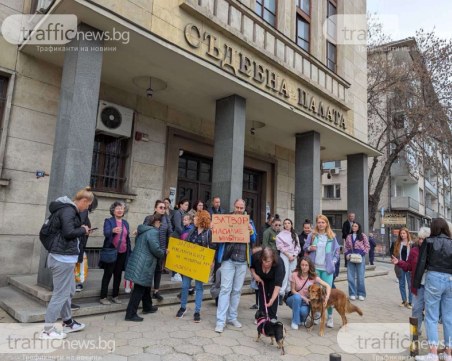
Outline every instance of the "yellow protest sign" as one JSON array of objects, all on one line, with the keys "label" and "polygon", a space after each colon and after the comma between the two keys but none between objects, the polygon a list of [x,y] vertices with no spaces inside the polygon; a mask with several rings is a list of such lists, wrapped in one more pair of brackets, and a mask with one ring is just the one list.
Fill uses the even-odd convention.
[{"label": "yellow protest sign", "polygon": [[212,242],[226,242],[245,243],[249,243],[250,239],[249,222],[249,215],[224,214],[212,214]]},{"label": "yellow protest sign", "polygon": [[206,248],[190,242],[171,237],[169,240],[168,251],[165,267],[171,270],[196,280],[206,283],[208,282],[212,263],[214,258],[215,252],[213,249]]}]

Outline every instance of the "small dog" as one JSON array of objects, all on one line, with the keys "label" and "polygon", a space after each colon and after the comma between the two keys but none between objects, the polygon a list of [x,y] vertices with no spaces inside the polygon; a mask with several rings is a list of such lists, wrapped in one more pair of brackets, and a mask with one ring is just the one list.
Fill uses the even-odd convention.
[{"label": "small dog", "polygon": [[255,316],[257,323],[257,332],[258,334],[256,340],[257,343],[260,339],[261,335],[263,335],[271,338],[271,344],[273,345],[275,339],[276,341],[278,349],[281,349],[281,355],[285,355],[284,344],[284,340],[286,331],[283,324],[280,321],[272,322],[266,318],[265,313],[260,310],[257,310]]},{"label": "small dog", "polygon": [[[319,335],[322,336],[324,335],[325,320],[326,308],[333,306],[340,315],[342,319],[342,326],[346,326],[347,322],[346,313],[357,312],[361,317],[363,314],[360,308],[352,304],[346,296],[344,292],[338,289],[331,289],[330,296],[326,307],[323,306],[326,295],[326,291],[320,284],[313,284],[308,289],[308,291],[311,309],[311,317],[314,321],[314,316],[317,311],[321,314],[320,329]],[[313,322],[308,329],[310,331],[313,325]]]}]

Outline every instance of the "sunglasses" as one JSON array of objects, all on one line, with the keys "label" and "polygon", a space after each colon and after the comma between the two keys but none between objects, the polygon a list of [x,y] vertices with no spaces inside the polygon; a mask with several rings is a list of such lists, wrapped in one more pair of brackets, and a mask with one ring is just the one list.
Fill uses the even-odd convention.
[{"label": "sunglasses", "polygon": [[166,207],[165,206],[162,206],[158,207],[158,209],[166,209]]}]

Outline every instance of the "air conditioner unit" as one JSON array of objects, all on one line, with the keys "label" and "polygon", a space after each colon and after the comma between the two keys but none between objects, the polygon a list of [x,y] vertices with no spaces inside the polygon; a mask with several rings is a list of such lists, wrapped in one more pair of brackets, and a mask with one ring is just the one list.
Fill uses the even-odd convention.
[{"label": "air conditioner unit", "polygon": [[38,0],[37,6],[36,8],[36,12],[43,14],[47,13],[51,6],[54,1],[55,0]]},{"label": "air conditioner unit", "polygon": [[101,100],[99,102],[96,131],[96,132],[118,137],[131,138],[134,111],[128,108]]},{"label": "air conditioner unit", "polygon": [[336,175],[338,175],[340,172],[340,168],[333,168],[330,170],[331,174]]}]

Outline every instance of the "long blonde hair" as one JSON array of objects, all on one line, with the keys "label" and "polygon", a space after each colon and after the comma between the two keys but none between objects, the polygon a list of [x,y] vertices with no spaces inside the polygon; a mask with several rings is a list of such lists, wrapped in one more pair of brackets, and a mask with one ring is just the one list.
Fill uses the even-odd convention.
[{"label": "long blonde hair", "polygon": [[325,215],[321,214],[317,215],[315,225],[315,226],[311,234],[312,239],[314,239],[319,233],[318,226],[317,228],[317,223],[319,219],[324,220],[326,223],[326,227],[325,232],[327,236],[328,239],[334,239],[336,235],[335,234],[332,230],[328,219]]}]

